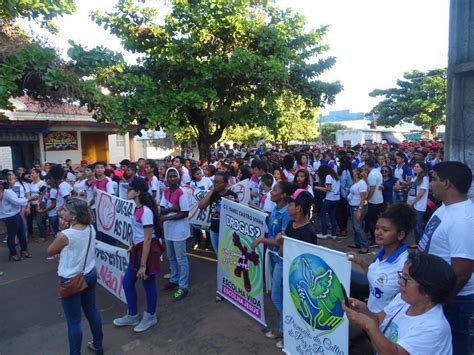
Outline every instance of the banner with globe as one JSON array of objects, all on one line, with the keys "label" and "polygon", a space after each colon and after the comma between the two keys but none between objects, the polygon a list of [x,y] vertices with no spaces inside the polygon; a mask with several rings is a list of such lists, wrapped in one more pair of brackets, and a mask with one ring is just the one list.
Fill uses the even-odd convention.
[{"label": "banner with globe", "polygon": [[349,294],[350,287],[351,264],[344,253],[285,237],[284,244],[283,285],[283,317],[284,351],[288,354],[331,354],[344,355],[348,354],[349,323],[342,307],[344,300],[342,284]]},{"label": "banner with globe", "polygon": [[254,251],[251,247],[251,243],[256,239],[264,235],[266,231],[266,214],[239,203],[223,198],[220,205],[220,222],[218,256],[217,283],[217,292],[231,303],[264,325],[266,325],[264,309],[263,292],[263,246],[259,245]]}]

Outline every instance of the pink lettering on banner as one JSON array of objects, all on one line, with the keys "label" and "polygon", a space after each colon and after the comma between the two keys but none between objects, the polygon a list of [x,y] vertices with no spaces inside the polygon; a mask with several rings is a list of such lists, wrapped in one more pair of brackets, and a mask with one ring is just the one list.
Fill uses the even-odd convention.
[{"label": "pink lettering on banner", "polygon": [[241,306],[246,310],[254,315],[260,319],[261,317],[261,309],[257,307],[256,307],[239,294],[235,292],[227,286],[223,285],[222,288],[222,293],[227,296]]},{"label": "pink lettering on banner", "polygon": [[101,284],[111,292],[117,295],[120,295],[123,285],[122,286],[123,280],[123,276],[118,279],[107,266],[103,265],[102,265],[98,273],[98,280],[100,284]]}]

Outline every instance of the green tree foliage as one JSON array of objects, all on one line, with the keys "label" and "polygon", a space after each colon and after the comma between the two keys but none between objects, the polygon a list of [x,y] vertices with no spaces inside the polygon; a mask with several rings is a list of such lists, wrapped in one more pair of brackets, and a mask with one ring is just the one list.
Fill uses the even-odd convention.
[{"label": "green tree foliage", "polygon": [[439,126],[445,123],[446,102],[447,88],[447,69],[436,69],[425,72],[415,71],[404,74],[404,80],[397,80],[397,87],[386,89],[377,89],[371,92],[369,96],[376,97],[381,96],[385,98],[370,111],[369,115],[378,114],[377,125],[390,126],[394,126],[403,122],[410,122],[430,130],[433,134]]},{"label": "green tree foliage", "polygon": [[76,9],[74,0],[2,0],[0,3],[0,18],[10,26],[17,20],[23,18],[37,21],[40,25],[52,32],[57,32],[57,28],[53,21],[64,14],[72,14]]},{"label": "green tree foliage", "polygon": [[9,98],[25,95],[41,100],[46,104],[53,101],[59,101],[69,98],[73,100],[79,91],[83,97],[88,90],[95,88],[81,81],[81,76],[76,75],[70,66],[61,59],[56,49],[40,40],[32,38],[15,24],[20,19],[27,19],[36,21],[51,32],[55,32],[56,28],[53,22],[56,17],[72,13],[75,9],[74,0],[48,0],[44,1],[30,0],[5,0],[0,3],[0,18],[3,20],[0,25],[0,108],[8,110],[14,109],[13,105],[9,102]]},{"label": "green tree foliage", "polygon": [[326,143],[334,143],[336,140],[336,134],[338,130],[341,130],[349,128],[348,127],[342,124],[338,123],[325,123],[321,125],[321,140]]},{"label": "green tree foliage", "polygon": [[334,58],[319,58],[329,48],[322,43],[327,27],[305,32],[305,19],[300,15],[263,6],[260,1],[199,0],[173,0],[171,14],[166,17],[164,25],[157,24],[155,10],[136,4],[130,0],[120,0],[113,12],[105,14],[95,13],[93,17],[97,23],[121,39],[125,49],[140,55],[140,60],[134,65],[116,65],[101,69],[94,77],[99,85],[108,89],[110,95],[104,95],[98,100],[89,102],[90,108],[95,110],[99,119],[124,125],[134,120],[152,129],[159,127],[179,133],[180,129],[191,127],[197,138],[201,159],[206,156],[209,146],[221,139],[225,130],[234,126],[249,127],[267,127],[270,132],[275,132],[280,111],[277,103],[284,91],[301,98],[308,109],[333,102],[335,95],[342,89],[339,83],[327,83],[318,79],[319,75],[330,68],[335,62]]}]

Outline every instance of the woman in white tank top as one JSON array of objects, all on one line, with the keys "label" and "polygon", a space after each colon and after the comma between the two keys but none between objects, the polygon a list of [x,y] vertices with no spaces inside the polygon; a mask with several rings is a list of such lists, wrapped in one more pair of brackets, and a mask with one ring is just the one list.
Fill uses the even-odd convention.
[{"label": "woman in white tank top", "polygon": [[60,231],[48,249],[48,256],[60,255],[58,270],[59,282],[65,282],[83,271],[88,288],[70,297],[61,299],[62,304],[68,326],[68,331],[70,354],[80,354],[82,340],[81,307],[92,329],[93,341],[88,343],[88,348],[99,355],[103,353],[102,343],[103,338],[101,317],[95,305],[95,291],[97,280],[97,274],[95,266],[95,231],[92,226],[93,218],[92,212],[88,206],[87,201],[78,197],[67,199],[59,212],[61,218],[68,224],[69,228]]}]

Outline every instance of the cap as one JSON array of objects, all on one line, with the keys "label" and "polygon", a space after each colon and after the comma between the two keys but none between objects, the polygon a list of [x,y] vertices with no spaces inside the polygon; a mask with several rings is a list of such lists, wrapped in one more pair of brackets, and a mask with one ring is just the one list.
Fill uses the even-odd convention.
[{"label": "cap", "polygon": [[291,202],[295,200],[301,193],[306,192],[308,192],[304,189],[299,188],[290,196],[286,196],[285,199],[287,202]]},{"label": "cap", "polygon": [[80,165],[88,165],[88,161],[86,160],[81,160],[80,163]]},{"label": "cap", "polygon": [[135,177],[130,183],[124,185],[124,187],[128,190],[133,190],[141,192],[148,192],[149,188],[149,187],[145,179],[139,177]]}]

